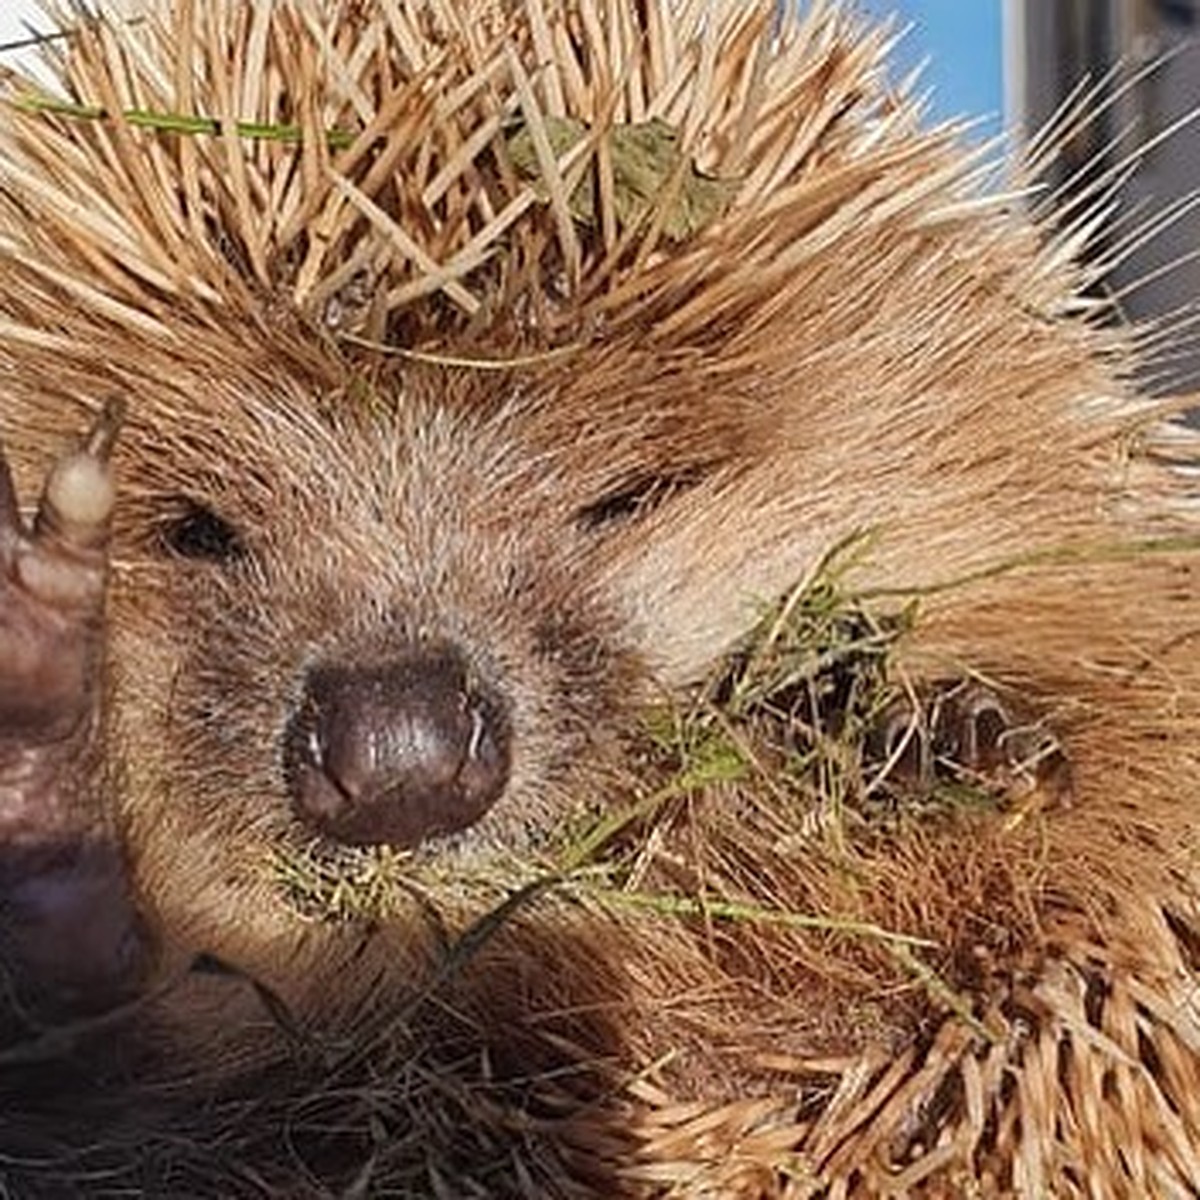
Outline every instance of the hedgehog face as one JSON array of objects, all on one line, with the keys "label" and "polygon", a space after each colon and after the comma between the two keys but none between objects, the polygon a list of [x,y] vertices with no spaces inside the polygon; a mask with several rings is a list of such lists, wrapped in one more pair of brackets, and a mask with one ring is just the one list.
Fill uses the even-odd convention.
[{"label": "hedgehog face", "polygon": [[121,447],[130,469],[119,521],[112,601],[114,721],[137,773],[125,790],[137,844],[211,863],[254,864],[274,847],[313,843],[386,845],[459,864],[534,848],[553,836],[580,793],[595,801],[597,780],[611,772],[637,690],[638,668],[619,619],[591,580],[606,531],[628,524],[603,472],[581,482],[575,462],[540,439],[528,402],[513,400],[472,408],[413,393],[385,412],[327,413],[285,399],[217,401],[177,430],[152,410],[134,419]]}]

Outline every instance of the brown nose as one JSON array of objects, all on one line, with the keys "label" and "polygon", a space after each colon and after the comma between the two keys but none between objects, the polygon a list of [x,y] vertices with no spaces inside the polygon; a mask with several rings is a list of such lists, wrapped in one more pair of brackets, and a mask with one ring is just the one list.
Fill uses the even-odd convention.
[{"label": "brown nose", "polygon": [[410,849],[430,838],[463,830],[479,820],[502,794],[509,774],[509,734],[505,710],[493,692],[469,681],[463,662],[452,650],[426,650],[391,662],[365,667],[320,666],[309,673],[305,698],[290,728],[285,755],[293,802],[298,815],[326,836],[348,844],[384,844]]}]

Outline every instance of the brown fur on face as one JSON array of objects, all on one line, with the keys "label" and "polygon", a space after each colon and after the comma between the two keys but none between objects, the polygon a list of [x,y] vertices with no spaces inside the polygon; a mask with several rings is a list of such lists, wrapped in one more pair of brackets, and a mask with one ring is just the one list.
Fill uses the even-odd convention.
[{"label": "brown fur on face", "polygon": [[[263,42],[235,0],[74,43],[80,94],[141,95],[150,109],[225,112],[226,39],[268,50],[294,101],[240,79],[246,119],[318,121],[300,148],[249,139],[176,137],[13,110],[0,123],[8,176],[0,267],[0,437],[27,498],[68,435],[107,394],[127,397],[108,621],[109,767],[139,900],[161,940],[161,983],[119,1035],[58,1054],[7,1144],[16,1158],[67,1147],[62,1168],[13,1176],[31,1194],[109,1176],[153,1192],[303,1195],[334,1187],[475,1195],[804,1195],[805,1181],[867,1195],[903,1187],[1036,1194],[1100,1178],[1113,1194],[1149,1194],[1188,1179],[1196,1152],[1194,812],[1198,691],[1192,549],[1148,539],[1189,528],[1168,502],[1182,486],[1168,472],[1127,470],[1131,443],[1154,410],[1126,382],[1132,349],[1074,299],[1076,272],[1020,214],[972,200],[970,173],[945,137],[915,131],[908,108],[877,81],[874,42],[823,10],[774,39],[767,10],[731,6],[708,24],[655,7],[610,30],[550,5],[559,53],[606,30],[637,83],[612,92],[604,53],[546,68],[531,10],[409,6],[416,37],[351,6],[315,53],[325,5],[278,7]],[[679,783],[643,719],[648,703],[681,712],[781,593],[824,576],[836,547],[839,586],[882,620],[917,600],[915,627],[896,647],[897,680],[978,679],[1026,702],[1061,741],[1072,770],[1070,802],[871,814],[760,769]],[[291,811],[284,746],[312,666],[370,664],[410,645],[451,645],[503,698],[512,729],[513,775],[480,823],[401,858],[388,904],[353,920],[320,920],[287,889],[279,864],[315,840]],[[696,140],[682,163],[735,184],[732,207],[673,239],[669,185],[640,225],[605,200],[605,149],[595,150],[599,216],[587,222],[505,162],[493,86],[532,120],[508,46],[526,54],[538,104],[624,127],[648,116],[642,91]],[[144,36],[151,58],[192,54],[203,69],[148,73],[110,46]],[[596,821],[633,810],[593,862],[570,857]],[[126,199],[79,219],[75,204],[99,194]],[[372,127],[357,151],[324,135]],[[347,71],[299,69],[328,51]],[[858,759],[842,772],[872,798]],[[4,1101],[32,1090],[15,1074]]]},{"label": "brown fur on face", "polygon": [[[185,418],[174,437],[161,422],[130,430],[125,453],[137,459],[140,486],[117,528],[118,583],[113,594],[116,662],[140,664],[121,673],[117,690],[162,713],[169,741],[165,749],[142,748],[138,723],[119,731],[134,761],[147,765],[130,779],[135,795],[177,797],[165,808],[157,799],[129,805],[135,838],[164,849],[148,857],[155,871],[173,878],[192,875],[194,847],[210,845],[226,864],[211,900],[214,924],[226,926],[232,881],[254,891],[274,850],[314,839],[293,813],[283,755],[288,726],[302,703],[305,674],[316,665],[366,666],[417,645],[452,645],[506,703],[515,756],[505,796],[477,825],[432,852],[451,863],[534,850],[551,837],[574,792],[607,785],[636,696],[632,651],[585,570],[590,546],[568,460],[528,440],[532,403],[518,398],[463,397],[420,377],[366,403],[322,410],[296,388],[214,402],[202,419]],[[225,557],[188,553],[171,545],[202,510],[226,524],[233,544]],[[248,476],[214,467],[216,445],[256,464]],[[204,906],[190,897],[186,921]],[[198,887],[213,886],[201,870]]]}]

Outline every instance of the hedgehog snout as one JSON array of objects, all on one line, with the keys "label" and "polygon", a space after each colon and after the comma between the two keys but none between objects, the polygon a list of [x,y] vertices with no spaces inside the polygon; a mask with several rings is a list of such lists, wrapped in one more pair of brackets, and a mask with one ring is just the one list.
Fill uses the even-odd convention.
[{"label": "hedgehog snout", "polygon": [[304,696],[285,738],[285,770],[296,815],[324,836],[346,844],[384,844],[412,849],[429,839],[464,830],[482,818],[502,794],[509,778],[510,736],[506,707],[495,688],[470,678],[462,657],[452,648],[422,649],[390,661],[364,666],[322,665],[308,671]]}]

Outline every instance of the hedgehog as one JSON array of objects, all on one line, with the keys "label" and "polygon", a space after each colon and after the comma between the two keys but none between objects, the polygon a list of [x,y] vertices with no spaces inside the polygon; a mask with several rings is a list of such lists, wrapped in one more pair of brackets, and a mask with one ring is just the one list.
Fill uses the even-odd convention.
[{"label": "hedgehog", "polygon": [[62,12],[38,74],[8,73],[0,116],[0,807],[3,821],[0,1179],[14,1197],[1185,1195],[1200,1181],[1200,1054],[1195,519],[1159,429],[1172,410],[1135,382],[1158,337],[1117,325],[1081,260],[1094,210],[1042,214],[985,190],[992,168],[887,74],[892,32],[866,26],[842,4],[590,0],[154,1],[130,16]]}]

